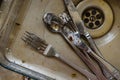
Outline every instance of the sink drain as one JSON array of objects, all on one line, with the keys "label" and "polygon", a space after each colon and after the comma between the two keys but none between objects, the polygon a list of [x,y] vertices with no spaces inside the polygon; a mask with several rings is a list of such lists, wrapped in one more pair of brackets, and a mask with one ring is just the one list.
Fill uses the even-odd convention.
[{"label": "sink drain", "polygon": [[104,20],[104,16],[103,11],[98,8],[93,7],[89,7],[91,8],[88,8],[84,11],[82,15],[82,19],[84,22],[86,27],[90,29],[97,29],[98,28],[103,24]]},{"label": "sink drain", "polygon": [[84,22],[86,29],[91,35],[93,38],[97,38],[103,36],[107,33],[108,33],[111,28],[112,28],[113,20],[114,20],[113,17],[113,13],[111,8],[109,4],[103,0],[84,0],[80,2],[77,6],[78,11],[81,18]]}]

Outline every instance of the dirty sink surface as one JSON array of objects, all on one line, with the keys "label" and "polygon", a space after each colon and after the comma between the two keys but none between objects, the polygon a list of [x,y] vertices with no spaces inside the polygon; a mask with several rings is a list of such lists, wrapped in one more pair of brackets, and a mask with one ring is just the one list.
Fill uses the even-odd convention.
[{"label": "dirty sink surface", "polygon": [[[64,11],[64,5],[62,0],[32,0],[31,3],[30,7],[28,10],[24,20],[22,24],[16,27],[19,27],[19,29],[16,34],[18,35],[13,38],[15,38],[14,43],[13,43],[10,45],[11,51],[12,52],[8,57],[11,61],[27,67],[37,71],[42,72],[42,73],[51,76],[49,77],[57,78],[57,80],[86,80],[86,78],[82,75],[56,59],[52,58],[48,58],[38,53],[25,44],[21,39],[25,31],[28,31],[33,33],[44,39],[49,43],[53,45],[53,46],[60,54],[73,62],[78,65],[82,67],[87,69],[87,68],[84,64],[79,58],[73,51],[61,36],[57,34],[54,34],[48,31],[44,24],[42,20],[43,15],[47,12],[51,12],[56,14],[56,15]],[[120,61],[118,60],[120,56],[119,52],[120,44],[118,44],[118,41],[120,41],[120,33],[117,34],[117,35],[111,42],[104,44],[101,45],[99,41],[96,41],[97,44],[103,54],[103,55],[109,62],[115,66],[120,70],[120,65],[119,67]],[[2,75],[2,78],[1,76],[0,80],[8,80],[9,77],[9,80],[23,80],[22,76],[17,74],[16,73],[7,71],[0,67],[0,75]],[[4,74],[5,72],[5,76]],[[8,76],[9,75],[11,76]]]}]

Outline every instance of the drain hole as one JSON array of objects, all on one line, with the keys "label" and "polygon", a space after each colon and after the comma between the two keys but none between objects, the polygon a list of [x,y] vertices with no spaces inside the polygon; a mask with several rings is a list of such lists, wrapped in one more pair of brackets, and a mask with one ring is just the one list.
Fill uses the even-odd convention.
[{"label": "drain hole", "polygon": [[96,10],[92,10],[92,15],[96,15],[97,11],[96,13]]},{"label": "drain hole", "polygon": [[94,24],[93,23],[89,23],[89,27],[92,28],[94,27]]},{"label": "drain hole", "polygon": [[96,21],[95,24],[97,26],[101,25],[100,24],[100,21]]},{"label": "drain hole", "polygon": [[85,17],[90,17],[90,13],[88,12],[87,11],[85,15],[87,16]]},{"label": "drain hole", "polygon": [[86,27],[90,29],[96,29],[100,27],[101,27],[102,23],[103,25],[104,19],[104,15],[102,10],[98,8],[94,7],[90,7],[86,9],[85,9],[82,15],[82,20],[83,20]]},{"label": "drain hole", "polygon": [[84,19],[84,22],[87,23],[89,22],[89,19],[85,18],[87,19]]},{"label": "drain hole", "polygon": [[101,16],[103,15],[100,14],[96,15],[97,20],[98,19],[101,19],[103,17]]}]

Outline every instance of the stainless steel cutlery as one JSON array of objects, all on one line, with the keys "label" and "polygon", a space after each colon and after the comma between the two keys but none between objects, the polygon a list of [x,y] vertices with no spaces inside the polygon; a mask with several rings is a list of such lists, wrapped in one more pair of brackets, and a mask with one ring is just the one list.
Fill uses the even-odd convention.
[{"label": "stainless steel cutlery", "polygon": [[118,70],[111,64],[107,61],[106,61],[102,55],[102,54],[96,45],[94,41],[88,31],[87,31],[85,26],[81,18],[80,17],[78,12],[72,1],[73,0],[63,0],[66,8],[66,12],[63,13],[58,16],[52,13],[46,13],[43,17],[43,21],[50,32],[57,33],[61,35],[72,48],[75,52],[89,68],[93,73],[89,72],[73,63],[68,60],[55,51],[55,49],[49,44],[45,41],[38,37],[34,34],[29,32],[26,32],[24,37],[22,37],[22,40],[27,43],[32,47],[38,51],[38,52],[43,54],[44,56],[51,57],[55,57],[65,63],[71,67],[84,75],[90,80],[114,80],[112,79],[120,80],[120,74],[119,70]]},{"label": "stainless steel cutlery", "polygon": [[24,36],[23,38],[22,36],[22,40],[26,43],[28,44],[37,51],[41,54],[47,57],[54,57],[58,59],[66,64],[76,70],[81,73],[85,76],[90,80],[98,80],[96,76],[92,73],[88,71],[73,63],[71,61],[64,57],[59,54],[61,53],[59,53],[53,48],[51,44],[49,44],[44,40],[40,38],[34,34],[29,32],[26,32]]}]

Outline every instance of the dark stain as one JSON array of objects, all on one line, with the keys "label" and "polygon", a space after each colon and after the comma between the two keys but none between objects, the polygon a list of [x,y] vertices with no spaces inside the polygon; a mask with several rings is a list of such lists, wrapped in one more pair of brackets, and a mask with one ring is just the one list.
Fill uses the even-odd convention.
[{"label": "dark stain", "polygon": [[117,27],[120,31],[120,26],[118,26]]},{"label": "dark stain", "polygon": [[116,26],[119,28],[120,28],[120,26]]},{"label": "dark stain", "polygon": [[34,80],[36,79],[32,79],[28,77],[24,76],[23,75],[23,80]]},{"label": "dark stain", "polygon": [[19,26],[22,24],[18,23],[14,23]]},{"label": "dark stain", "polygon": [[75,6],[76,6],[83,0],[72,0]]},{"label": "dark stain", "polygon": [[22,63],[25,63],[27,61],[22,60]]},{"label": "dark stain", "polygon": [[111,48],[111,46],[108,47]]},{"label": "dark stain", "polygon": [[77,74],[73,73],[74,74],[71,74],[72,79],[73,78],[77,77]]},{"label": "dark stain", "polygon": [[43,0],[40,1],[43,2]]}]

